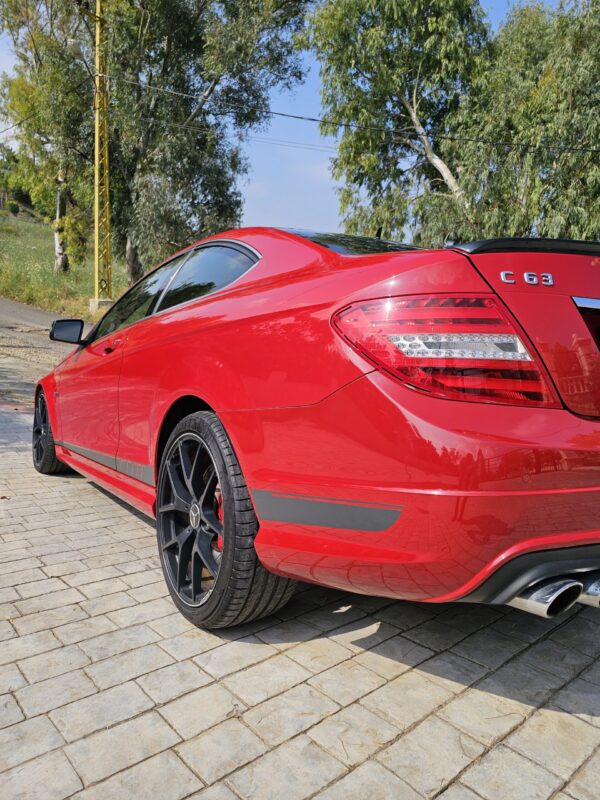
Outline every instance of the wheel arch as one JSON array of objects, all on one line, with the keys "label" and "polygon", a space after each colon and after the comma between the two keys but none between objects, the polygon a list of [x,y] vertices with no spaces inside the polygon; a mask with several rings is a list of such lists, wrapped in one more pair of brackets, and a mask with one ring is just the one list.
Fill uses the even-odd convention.
[{"label": "wheel arch", "polygon": [[163,417],[159,430],[154,455],[154,461],[155,475],[158,476],[159,467],[163,452],[170,435],[174,428],[182,419],[191,414],[201,411],[210,411],[214,413],[214,409],[204,400],[196,395],[187,394],[180,397],[173,402]]}]

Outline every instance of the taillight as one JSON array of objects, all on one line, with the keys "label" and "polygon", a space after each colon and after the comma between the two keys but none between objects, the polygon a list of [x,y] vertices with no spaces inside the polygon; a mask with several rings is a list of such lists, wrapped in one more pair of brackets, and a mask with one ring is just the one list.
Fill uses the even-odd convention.
[{"label": "taillight", "polygon": [[354,304],[338,312],[333,319],[334,327],[351,345],[379,367],[390,373],[408,386],[437,397],[460,400],[555,408],[561,405],[546,373],[533,350],[510,316],[492,296],[456,296],[425,295],[372,300]]}]

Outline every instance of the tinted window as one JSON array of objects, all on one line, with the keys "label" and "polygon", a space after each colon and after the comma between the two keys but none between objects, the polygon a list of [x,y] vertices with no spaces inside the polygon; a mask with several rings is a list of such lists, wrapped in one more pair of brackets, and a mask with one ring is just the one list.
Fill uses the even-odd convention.
[{"label": "tinted window", "polygon": [[181,265],[187,254],[184,254],[155,270],[136,284],[121,298],[117,301],[102,319],[92,337],[97,339],[135,322],[152,313],[161,293],[176,269]]},{"label": "tinted window", "polygon": [[242,275],[255,263],[255,259],[240,250],[225,246],[210,246],[199,249],[195,252],[176,275],[160,303],[160,311],[188,301],[202,297],[226,286]]},{"label": "tinted window", "polygon": [[357,236],[337,233],[333,234],[291,229],[285,229],[289,232],[306,239],[314,243],[344,255],[363,255],[394,252],[407,250],[418,249],[410,245],[382,240],[374,237]]}]

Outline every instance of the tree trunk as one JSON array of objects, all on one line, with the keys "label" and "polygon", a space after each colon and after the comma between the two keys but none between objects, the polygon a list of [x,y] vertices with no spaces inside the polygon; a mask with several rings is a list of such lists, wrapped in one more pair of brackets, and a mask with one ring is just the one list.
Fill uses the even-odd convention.
[{"label": "tree trunk", "polygon": [[126,240],[126,252],[125,254],[128,280],[130,286],[143,276],[143,268],[139,256],[137,246],[134,242],[130,233],[128,233]]},{"label": "tree trunk", "polygon": [[422,146],[425,157],[442,178],[448,188],[456,200],[462,206],[466,219],[473,224],[472,210],[468,201],[457,180],[449,167],[446,163],[434,150],[427,134],[421,123],[414,106],[407,101],[402,100],[403,105],[407,111],[413,126]]},{"label": "tree trunk", "polygon": [[54,272],[65,272],[69,271],[69,262],[65,247],[64,232],[63,222],[66,214],[67,200],[67,191],[61,181],[59,181],[56,198],[56,214],[54,228]]}]

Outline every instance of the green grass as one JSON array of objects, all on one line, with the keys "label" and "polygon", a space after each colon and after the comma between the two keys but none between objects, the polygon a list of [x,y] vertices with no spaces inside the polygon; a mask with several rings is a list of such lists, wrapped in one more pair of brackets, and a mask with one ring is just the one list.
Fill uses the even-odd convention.
[{"label": "green grass", "polygon": [[[92,320],[89,310],[89,299],[93,296],[94,286],[93,258],[89,257],[84,265],[73,266],[68,273],[55,273],[53,269],[54,257],[52,228],[48,225],[20,214],[18,217],[0,216],[0,295],[67,316],[72,316]],[[113,296],[118,297],[126,288],[125,265],[118,263],[113,266]]]}]

